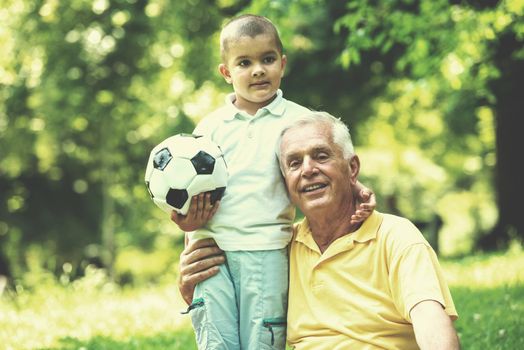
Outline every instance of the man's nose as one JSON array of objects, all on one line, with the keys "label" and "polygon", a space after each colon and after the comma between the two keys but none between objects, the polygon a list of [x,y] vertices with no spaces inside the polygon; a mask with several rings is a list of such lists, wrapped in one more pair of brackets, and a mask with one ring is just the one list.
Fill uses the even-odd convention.
[{"label": "man's nose", "polygon": [[302,163],[302,175],[306,177],[313,175],[317,173],[318,173],[318,169],[314,160],[308,157],[305,157]]}]

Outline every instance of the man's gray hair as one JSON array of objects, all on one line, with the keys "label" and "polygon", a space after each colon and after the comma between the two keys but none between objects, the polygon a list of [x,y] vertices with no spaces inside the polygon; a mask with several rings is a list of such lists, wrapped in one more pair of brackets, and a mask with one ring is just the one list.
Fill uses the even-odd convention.
[{"label": "man's gray hair", "polygon": [[349,160],[355,153],[349,129],[346,124],[339,119],[324,111],[310,111],[296,118],[284,127],[280,135],[277,152],[279,162],[281,154],[280,147],[282,138],[287,131],[293,128],[304,125],[322,123],[327,124],[331,126],[331,135],[335,144],[339,146],[345,159]]}]

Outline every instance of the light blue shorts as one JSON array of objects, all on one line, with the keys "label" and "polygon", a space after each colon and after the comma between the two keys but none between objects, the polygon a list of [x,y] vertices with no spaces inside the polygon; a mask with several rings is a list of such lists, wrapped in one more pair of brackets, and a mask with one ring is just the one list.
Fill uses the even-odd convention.
[{"label": "light blue shorts", "polygon": [[216,275],[201,283],[196,287],[192,304],[189,308],[199,350],[235,350],[240,349],[244,350],[285,349],[288,278],[288,254],[287,247],[279,250],[253,251],[236,251],[226,252],[227,262],[220,266],[220,272]]}]

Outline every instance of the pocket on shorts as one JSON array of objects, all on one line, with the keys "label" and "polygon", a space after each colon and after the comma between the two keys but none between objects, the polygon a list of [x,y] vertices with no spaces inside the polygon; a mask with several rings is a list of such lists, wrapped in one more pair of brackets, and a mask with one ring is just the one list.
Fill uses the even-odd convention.
[{"label": "pocket on shorts", "polygon": [[263,339],[265,344],[270,346],[270,349],[285,349],[286,337],[286,324],[287,326],[286,318],[282,317],[275,318],[267,318],[262,320],[262,325],[265,329],[263,333]]},{"label": "pocket on shorts", "polygon": [[196,338],[196,341],[198,345],[198,349],[222,349],[224,348],[222,344],[221,337],[216,328],[208,319],[205,301],[203,298],[196,298],[188,308]]}]

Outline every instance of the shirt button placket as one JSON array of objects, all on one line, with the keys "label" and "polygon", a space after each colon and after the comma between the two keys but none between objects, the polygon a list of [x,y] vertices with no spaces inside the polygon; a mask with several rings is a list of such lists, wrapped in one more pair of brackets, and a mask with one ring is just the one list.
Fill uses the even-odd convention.
[{"label": "shirt button placket", "polygon": [[254,135],[254,125],[253,121],[249,121],[247,125],[247,136],[249,139],[253,139]]},{"label": "shirt button placket", "polygon": [[319,274],[319,272],[318,267],[315,267],[312,274],[311,281],[311,288],[314,294],[318,294],[322,291],[323,287],[323,282],[322,278],[318,276]]}]

